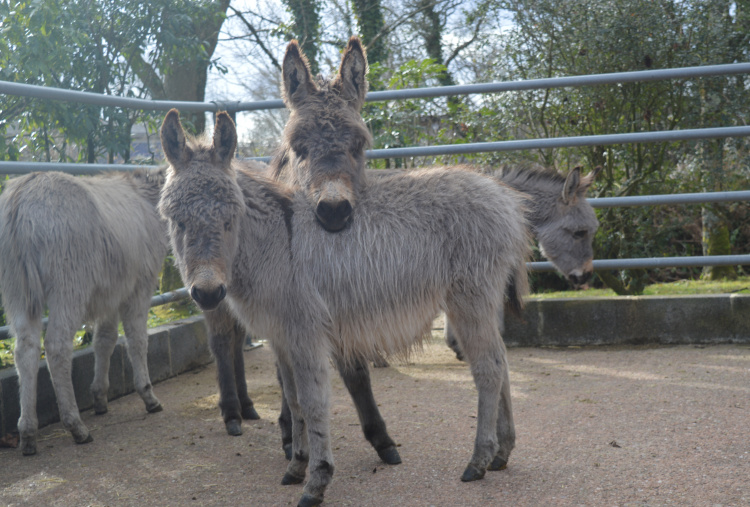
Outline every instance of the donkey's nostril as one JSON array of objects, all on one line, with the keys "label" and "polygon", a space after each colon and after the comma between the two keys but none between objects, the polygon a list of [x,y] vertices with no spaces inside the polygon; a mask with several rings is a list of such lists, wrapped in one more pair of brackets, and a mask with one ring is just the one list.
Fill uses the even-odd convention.
[{"label": "donkey's nostril", "polygon": [[191,296],[203,310],[210,310],[215,308],[226,296],[226,288],[224,284],[220,284],[219,287],[213,290],[204,290],[194,286],[192,287],[190,292]]},{"label": "donkey's nostril", "polygon": [[337,232],[345,227],[352,213],[353,208],[348,200],[337,201],[339,202],[321,201],[319,202],[316,209],[316,216],[325,229],[331,232]]}]

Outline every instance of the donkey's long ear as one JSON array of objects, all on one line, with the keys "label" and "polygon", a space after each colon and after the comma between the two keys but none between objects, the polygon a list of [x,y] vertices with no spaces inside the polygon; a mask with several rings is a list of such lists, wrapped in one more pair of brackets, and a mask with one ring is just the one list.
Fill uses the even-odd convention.
[{"label": "donkey's long ear", "polygon": [[283,84],[282,95],[285,103],[289,109],[294,109],[300,106],[304,101],[307,96],[317,91],[317,87],[313,80],[310,70],[308,60],[302,52],[297,41],[293,40],[288,44],[282,65],[282,74]]},{"label": "donkey's long ear", "polygon": [[562,201],[566,204],[574,204],[576,200],[578,188],[581,182],[580,167],[576,167],[567,175],[562,192]]},{"label": "donkey's long ear", "polygon": [[237,136],[235,124],[227,112],[222,111],[217,113],[215,123],[213,138],[213,154],[219,164],[225,169],[229,169],[236,149],[237,141]]},{"label": "donkey's long ear", "polygon": [[585,176],[581,178],[581,183],[580,181],[579,190],[581,194],[585,193],[594,181],[599,173],[602,171],[602,166],[597,166],[592,172]]},{"label": "donkey's long ear", "polygon": [[163,150],[168,162],[175,170],[179,170],[181,165],[188,161],[191,155],[189,148],[187,149],[185,133],[180,123],[179,113],[177,109],[171,109],[166,115],[160,130],[160,136]]},{"label": "donkey's long ear", "polygon": [[341,95],[356,111],[360,110],[365,100],[368,84],[366,77],[369,69],[367,61],[366,52],[359,38],[353,35],[349,41],[346,49],[343,55],[338,75],[334,81],[333,86],[338,89]]}]

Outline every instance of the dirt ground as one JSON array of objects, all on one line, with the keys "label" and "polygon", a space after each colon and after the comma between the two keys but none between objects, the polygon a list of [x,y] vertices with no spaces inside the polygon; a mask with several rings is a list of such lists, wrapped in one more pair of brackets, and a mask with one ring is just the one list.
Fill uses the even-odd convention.
[{"label": "dirt ground", "polygon": [[[403,463],[395,467],[383,464],[361,435],[354,409],[338,377],[333,381],[332,434],[336,471],[326,496],[325,506],[352,506],[607,505],[750,505],[750,346],[697,346],[540,349],[518,348],[509,350],[512,391],[518,440],[507,470],[487,473],[485,480],[465,484],[458,480],[471,454],[475,429],[476,395],[469,371],[442,342],[442,332],[438,334],[411,362],[373,371],[373,386],[391,434],[400,445]],[[111,402],[108,415],[83,414],[95,442],[77,446],[59,424],[42,429],[38,455],[24,458],[18,449],[0,449],[0,505],[67,506],[201,506],[206,505],[295,506],[303,487],[279,485],[286,467],[276,421],[281,401],[269,346],[246,352],[249,391],[263,420],[245,422],[242,437],[227,437],[218,411],[214,364],[155,385],[155,392],[166,409],[160,413],[148,415],[136,394]]]}]

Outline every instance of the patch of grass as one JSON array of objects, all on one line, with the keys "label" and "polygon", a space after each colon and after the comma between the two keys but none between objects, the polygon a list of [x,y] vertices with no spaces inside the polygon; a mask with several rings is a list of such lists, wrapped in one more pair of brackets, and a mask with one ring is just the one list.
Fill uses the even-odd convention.
[{"label": "patch of grass", "polygon": [[[750,294],[750,276],[746,276],[731,280],[708,281],[704,280],[683,280],[667,283],[653,284],[645,287],[643,295],[673,296],[678,295],[697,295],[739,293]],[[591,297],[611,297],[617,295],[610,289],[588,289],[577,291],[563,291],[532,294],[532,298],[537,299]]]}]

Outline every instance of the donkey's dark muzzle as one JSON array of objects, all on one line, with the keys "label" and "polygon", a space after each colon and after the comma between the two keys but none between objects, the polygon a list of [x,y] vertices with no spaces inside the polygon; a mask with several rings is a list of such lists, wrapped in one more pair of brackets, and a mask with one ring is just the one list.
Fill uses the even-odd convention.
[{"label": "donkey's dark muzzle", "polygon": [[337,232],[342,230],[348,223],[352,215],[353,208],[348,200],[343,200],[338,202],[320,201],[317,206],[315,212],[317,218],[325,230],[332,232]]},{"label": "donkey's dark muzzle", "polygon": [[218,305],[226,296],[226,286],[222,284],[213,291],[200,289],[194,285],[190,291],[191,296],[202,310],[214,310]]},{"label": "donkey's dark muzzle", "polygon": [[570,274],[569,279],[576,289],[577,289],[585,285],[586,283],[591,277],[593,273],[592,271],[587,271],[580,275]]}]

